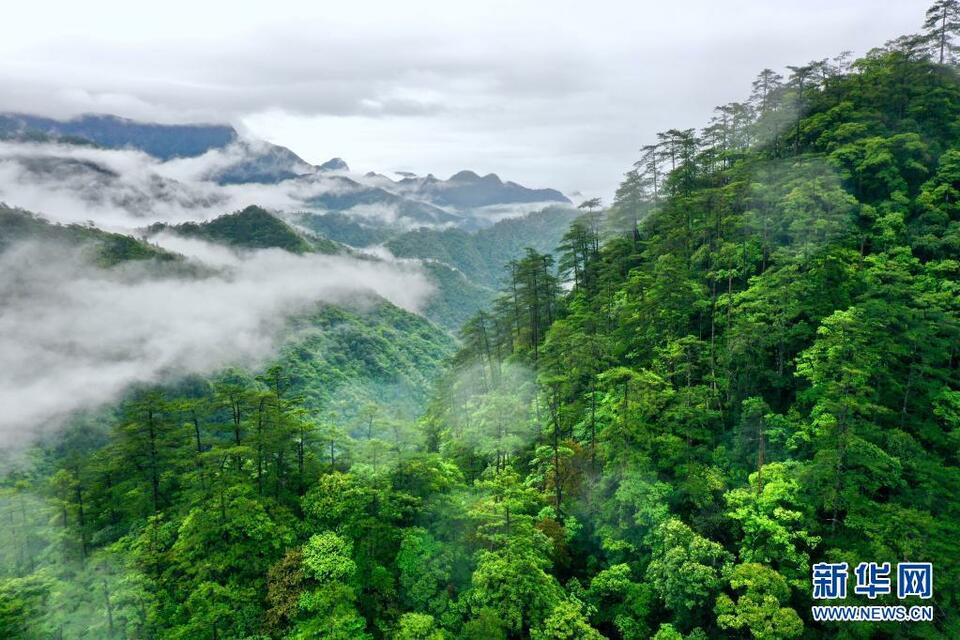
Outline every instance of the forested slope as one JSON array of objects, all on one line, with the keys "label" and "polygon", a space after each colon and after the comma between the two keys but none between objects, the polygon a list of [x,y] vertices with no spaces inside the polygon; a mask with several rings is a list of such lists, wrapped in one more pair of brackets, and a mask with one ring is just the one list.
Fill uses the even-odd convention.
[{"label": "forested slope", "polygon": [[155,224],[149,228],[150,233],[170,232],[186,237],[224,244],[237,248],[246,249],[280,248],[298,254],[313,252],[336,254],[343,248],[335,242],[321,236],[312,235],[308,237],[294,229],[283,221],[258,206],[249,206],[242,210],[221,216],[207,222],[197,223],[190,222],[175,225]]},{"label": "forested slope", "polygon": [[[359,399],[326,396],[328,369],[403,370],[414,386],[422,379],[408,372],[443,351],[424,325],[402,313],[390,320],[394,331],[365,326],[322,360],[293,346],[257,377],[236,375],[134,394],[103,422],[79,421],[58,444],[37,449],[34,464],[5,479],[2,510],[8,524],[0,586],[0,635],[15,637],[175,638],[623,639],[958,638],[960,471],[960,84],[951,61],[936,55],[936,21],[927,38],[904,37],[851,63],[845,58],[792,67],[788,78],[764,69],[748,101],[718,107],[716,119],[702,130],[667,130],[647,147],[606,212],[588,211],[569,228],[554,256],[532,249],[506,265],[501,296],[464,326],[462,346],[416,423]],[[812,562],[933,562],[933,623],[817,623],[810,618]],[[851,589],[845,604],[921,604],[920,600],[857,596]],[[410,350],[390,356],[390,342],[413,336]]]},{"label": "forested slope", "polygon": [[27,240],[34,241],[56,242],[66,245],[89,244],[91,256],[98,265],[107,267],[131,260],[156,260],[166,262],[177,262],[180,257],[157,247],[123,234],[105,232],[92,226],[51,224],[46,220],[27,211],[9,207],[0,203],[0,251],[8,249],[16,243]]},{"label": "forested slope", "polygon": [[[512,483],[515,521],[527,512],[531,528],[508,534],[480,557],[552,567],[537,588],[501,577],[510,597],[487,599],[515,635],[574,611],[608,637],[955,637],[960,631],[954,607],[958,596],[958,444],[960,301],[960,216],[955,202],[960,182],[960,88],[954,68],[927,62],[919,38],[904,38],[847,66],[844,61],[797,66],[787,80],[768,70],[759,76],[750,102],[719,107],[716,120],[702,132],[671,130],[662,134],[627,176],[608,219],[615,228],[642,217],[638,231],[611,238],[598,249],[597,220],[573,225],[559,256],[560,278],[553,276],[553,258],[532,252],[513,266],[513,277],[497,308],[469,323],[461,377],[450,380],[436,417],[445,451],[487,482]],[[936,568],[934,624],[821,624],[810,621],[812,562],[931,561]],[[536,437],[485,423],[482,412],[450,409],[472,405],[491,408],[516,397],[511,373],[521,362],[537,376]],[[873,601],[850,592],[846,604],[900,603],[892,595]],[[463,432],[473,432],[486,449],[464,445]],[[559,279],[573,280],[572,294],[557,294]]]},{"label": "forested slope", "polygon": [[438,261],[456,268],[472,281],[486,287],[497,287],[502,281],[504,268],[512,260],[522,255],[525,248],[530,247],[542,252],[550,252],[557,246],[566,228],[577,215],[576,209],[552,207],[520,217],[502,220],[489,227],[471,232],[458,229],[436,229],[422,228],[406,232],[389,239],[384,244],[397,257],[429,259]]}]

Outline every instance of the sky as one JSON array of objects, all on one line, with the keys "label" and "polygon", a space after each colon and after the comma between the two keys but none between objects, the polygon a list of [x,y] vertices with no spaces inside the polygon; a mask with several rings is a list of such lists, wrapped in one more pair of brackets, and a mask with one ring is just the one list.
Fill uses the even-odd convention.
[{"label": "sky", "polygon": [[140,120],[167,122],[229,122],[245,134],[289,147],[314,164],[339,155],[358,171],[434,173],[442,178],[465,168],[536,186],[610,198],[621,177],[658,130],[703,126],[716,105],[746,98],[756,72],[838,55],[843,49],[861,53],[899,35],[919,30],[927,0],[688,0],[684,2],[521,0],[461,3],[452,1],[352,2],[204,2],[177,0],[146,4],[121,0],[62,2],[36,0],[5,5],[0,51],[0,109],[65,118],[82,113],[109,113]]}]

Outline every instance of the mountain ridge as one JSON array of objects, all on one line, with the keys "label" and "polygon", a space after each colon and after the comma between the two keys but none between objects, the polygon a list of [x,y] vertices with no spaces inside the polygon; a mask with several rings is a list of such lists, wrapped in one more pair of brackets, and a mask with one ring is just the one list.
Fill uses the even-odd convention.
[{"label": "mountain ridge", "polygon": [[162,160],[199,155],[214,148],[222,148],[239,139],[236,131],[232,126],[216,124],[183,124],[173,125],[141,122],[108,114],[86,114],[65,120],[20,113],[0,113],[0,136],[14,137],[32,132],[43,133],[54,139],[66,137],[83,139],[106,148],[136,148]]},{"label": "mountain ridge", "polygon": [[[470,222],[472,211],[492,206],[539,203],[570,204],[570,200],[558,190],[547,188],[529,188],[512,181],[503,181],[495,172],[482,176],[471,170],[460,170],[444,181],[429,173],[425,178],[401,172],[399,181],[373,171],[352,176],[349,165],[340,157],[334,157],[320,164],[312,164],[287,147],[241,136],[233,126],[222,124],[163,124],[137,121],[107,114],[88,114],[64,120],[19,113],[0,113],[0,139],[24,143],[49,142],[114,150],[137,150],[162,162],[202,157],[211,154],[214,165],[196,177],[227,187],[241,185],[278,185],[285,183],[308,186],[319,178],[340,179],[345,188],[307,198],[308,204],[331,211],[341,211],[357,206],[381,205],[393,208],[396,217],[440,224]],[[175,191],[175,187],[166,187],[165,192]],[[104,199],[102,193],[93,199]]]}]

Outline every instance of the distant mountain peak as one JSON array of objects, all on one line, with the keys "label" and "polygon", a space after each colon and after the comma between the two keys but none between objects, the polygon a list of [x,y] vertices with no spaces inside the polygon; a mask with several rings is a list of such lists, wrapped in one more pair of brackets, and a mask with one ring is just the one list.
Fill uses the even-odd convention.
[{"label": "distant mountain peak", "polygon": [[317,166],[320,171],[349,171],[349,167],[345,161],[337,156],[331,159]]},{"label": "distant mountain peak", "polygon": [[126,148],[137,149],[162,160],[167,160],[177,157],[191,157],[198,156],[212,149],[223,148],[237,141],[239,137],[235,130],[227,125],[191,124],[173,125],[139,122],[106,114],[88,114],[65,120],[15,113],[0,113],[0,137],[43,136],[53,140],[68,139],[79,139],[107,148],[121,149]]},{"label": "distant mountain peak", "polygon": [[470,170],[462,170],[450,176],[449,181],[454,182],[462,182],[469,181],[471,182],[480,180],[480,176],[476,173]]},{"label": "distant mountain peak", "polygon": [[338,156],[318,165],[308,163],[291,150],[265,141],[241,137],[231,126],[194,124],[174,125],[138,122],[110,115],[87,115],[63,121],[39,116],[0,113],[0,139],[9,139],[19,143],[52,142],[74,146],[97,146],[105,149],[138,150],[162,161],[209,154],[209,162],[197,163],[196,174],[175,179],[159,173],[145,185],[121,175],[104,162],[68,157],[53,149],[35,160],[30,154],[14,159],[20,169],[54,189],[75,190],[87,201],[99,203],[110,200],[139,215],[150,209],[152,201],[176,202],[192,208],[230,202],[230,194],[219,192],[209,195],[208,185],[198,186],[197,181],[222,185],[258,184],[275,186],[297,202],[293,208],[351,212],[390,224],[392,219],[403,219],[405,223],[471,225],[476,221],[473,211],[487,207],[557,203],[569,204],[569,200],[557,190],[529,188],[487,172],[486,176],[465,168],[444,180],[432,174],[420,175],[405,171],[395,171],[398,180],[373,172],[355,180],[350,178],[348,163]]},{"label": "distant mountain peak", "polygon": [[[491,173],[482,176],[471,170],[461,170],[450,177],[448,182],[466,182],[471,183],[482,182],[492,184],[504,184],[497,174]],[[515,184],[509,182],[506,184]]]}]

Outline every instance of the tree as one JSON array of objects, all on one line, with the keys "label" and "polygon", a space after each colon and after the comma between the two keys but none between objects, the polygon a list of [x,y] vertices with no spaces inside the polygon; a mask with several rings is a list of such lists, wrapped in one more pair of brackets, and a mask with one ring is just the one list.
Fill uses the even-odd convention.
[{"label": "tree", "polygon": [[693,612],[710,599],[722,587],[722,576],[732,559],[731,555],[720,545],[699,535],[678,519],[671,519],[661,524],[655,534],[653,552],[646,576],[654,585],[655,590],[679,620],[695,620]]},{"label": "tree", "polygon": [[723,629],[748,629],[755,640],[787,640],[801,636],[803,629],[803,624],[796,612],[791,608],[781,605],[789,599],[790,593],[785,579],[770,568],[756,562],[737,565],[731,572],[729,581],[731,588],[742,593],[736,601],[724,593],[719,595],[716,603],[717,623]]},{"label": "tree", "polygon": [[930,44],[938,56],[938,62],[942,64],[953,61],[954,46],[951,39],[960,33],[960,0],[936,0],[928,9],[923,26]]},{"label": "tree", "polygon": [[392,637],[395,640],[443,640],[447,637],[442,630],[436,628],[433,617],[427,614],[413,613],[405,613],[400,618],[396,631]]},{"label": "tree", "polygon": [[365,640],[373,637],[364,632],[366,621],[359,615],[354,605],[356,598],[353,583],[358,565],[351,559],[352,549],[351,542],[329,530],[311,537],[301,550],[304,575],[316,583],[317,587],[302,593],[299,602],[301,613],[290,638],[297,640],[321,637],[333,640]]},{"label": "tree", "polygon": [[808,581],[810,550],[818,544],[819,538],[808,533],[812,518],[801,494],[800,478],[804,467],[798,462],[769,463],[750,476],[750,488],[739,488],[726,493],[725,498],[730,509],[726,515],[739,524],[743,533],[738,556],[744,562],[771,565],[789,578],[799,589]]},{"label": "tree", "polygon": [[441,619],[452,605],[454,563],[458,560],[451,546],[443,544],[423,528],[411,528],[404,532],[396,562],[400,573],[399,582],[403,589],[403,598],[414,610],[426,613]]},{"label": "tree", "polygon": [[640,640],[650,637],[651,633],[646,620],[653,606],[654,597],[650,585],[634,581],[631,568],[628,564],[622,563],[611,566],[596,573],[591,580],[586,597],[592,608],[593,614],[590,618],[596,622],[596,627],[602,631],[609,629],[618,633],[625,640]]},{"label": "tree", "polygon": [[179,448],[186,445],[188,441],[177,437],[177,426],[171,422],[168,403],[163,393],[155,390],[139,392],[124,408],[124,421],[120,428],[122,434],[117,443],[117,460],[135,461],[135,468],[140,471],[150,509],[154,513],[158,513],[165,504],[175,481],[173,470],[180,457],[175,454]]},{"label": "tree", "polygon": [[539,628],[562,598],[562,590],[555,578],[546,572],[551,563],[543,552],[546,542],[543,535],[535,530],[526,536],[515,536],[502,548],[494,551],[482,550],[478,552],[470,590],[466,597],[472,612],[479,616],[484,609],[494,610],[506,629],[513,633],[529,633],[531,629]]},{"label": "tree", "polygon": [[585,616],[583,604],[576,600],[563,600],[555,606],[540,628],[531,630],[531,640],[604,640],[604,636],[600,634],[597,630],[590,626]]}]

